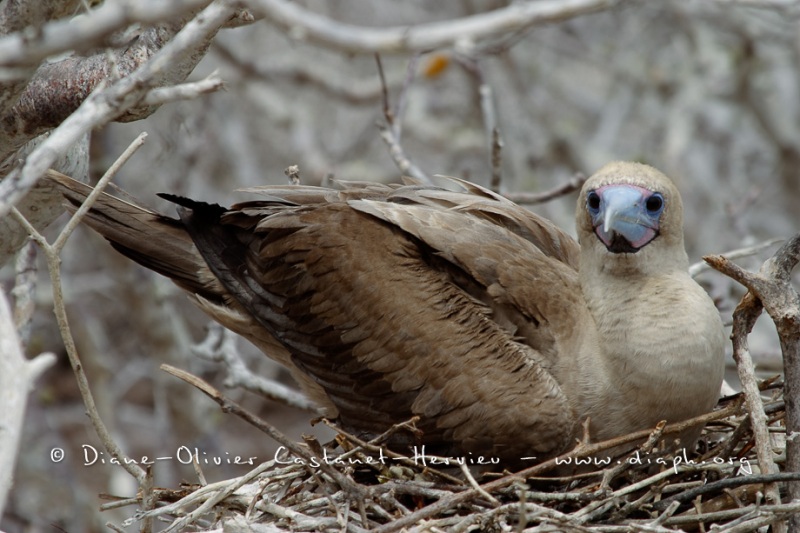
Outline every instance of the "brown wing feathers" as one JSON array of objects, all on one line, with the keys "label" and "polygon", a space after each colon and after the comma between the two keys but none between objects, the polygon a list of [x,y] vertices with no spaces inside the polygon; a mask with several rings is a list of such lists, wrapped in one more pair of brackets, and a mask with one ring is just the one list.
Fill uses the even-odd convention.
[{"label": "brown wing feathers", "polygon": [[[421,425],[429,445],[442,441],[458,442],[463,450],[470,441],[483,444],[482,451],[505,455],[514,444],[509,427],[523,427],[526,396],[547,395],[540,379],[524,379],[508,386],[507,398],[495,397],[491,388],[479,385],[480,380],[499,380],[508,369],[498,365],[501,353],[514,360],[508,364],[523,375],[537,370],[524,355],[525,348],[510,341],[508,334],[489,318],[488,310],[451,284],[447,275],[429,268],[419,243],[395,227],[375,222],[341,203],[264,220],[259,224],[258,255],[250,253],[242,274],[252,276],[255,285],[278,297],[284,305],[260,316],[280,316],[292,323],[268,326],[292,353],[292,360],[326,390],[344,425],[376,434],[386,428],[385,420],[401,421],[415,414],[426,415]],[[563,447],[563,439],[549,439],[538,446],[543,451]],[[560,416],[570,408],[563,401],[554,411]],[[531,438],[522,441],[531,452]]]}]

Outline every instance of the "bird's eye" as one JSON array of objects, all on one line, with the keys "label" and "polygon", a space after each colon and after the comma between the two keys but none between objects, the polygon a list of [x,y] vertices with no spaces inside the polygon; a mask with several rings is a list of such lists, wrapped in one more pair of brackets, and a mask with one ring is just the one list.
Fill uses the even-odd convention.
[{"label": "bird's eye", "polygon": [[590,191],[587,195],[587,205],[590,211],[596,212],[600,208],[601,200],[599,194],[594,191]]},{"label": "bird's eye", "polygon": [[659,193],[655,193],[646,200],[645,206],[647,210],[650,214],[657,214],[663,209],[664,203],[663,196]]}]

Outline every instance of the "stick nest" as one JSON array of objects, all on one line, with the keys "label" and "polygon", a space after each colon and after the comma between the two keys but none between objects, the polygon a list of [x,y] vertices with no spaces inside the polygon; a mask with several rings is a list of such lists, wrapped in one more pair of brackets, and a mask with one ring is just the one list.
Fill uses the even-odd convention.
[{"label": "stick nest", "polygon": [[[722,400],[714,413],[707,415],[702,437],[692,453],[676,452],[659,454],[656,444],[670,441],[668,436],[686,425],[660,426],[653,431],[596,444],[581,443],[573,450],[557,459],[516,472],[479,473],[468,464],[433,465],[432,457],[404,457],[381,447],[381,441],[395,431],[413,431],[413,422],[398,425],[373,441],[365,442],[337,428],[338,438],[324,446],[311,437],[301,444],[284,442],[281,455],[238,478],[212,484],[184,486],[174,490],[157,489],[149,496],[106,504],[106,508],[149,501],[157,502],[149,511],[138,511],[128,522],[150,518],[170,523],[167,531],[273,532],[282,531],[588,531],[607,532],[716,531],[739,532],[754,531],[800,511],[800,503],[783,503],[767,500],[765,487],[800,479],[797,473],[761,471],[756,457],[751,425],[739,395]],[[784,403],[781,383],[763,385],[768,426],[779,466],[785,453]],[[634,450],[588,472],[576,473],[573,465],[625,441],[639,443]]]}]

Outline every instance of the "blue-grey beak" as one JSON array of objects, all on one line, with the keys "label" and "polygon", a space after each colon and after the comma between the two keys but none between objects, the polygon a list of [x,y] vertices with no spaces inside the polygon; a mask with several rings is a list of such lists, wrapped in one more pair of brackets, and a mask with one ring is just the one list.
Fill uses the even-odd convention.
[{"label": "blue-grey beak", "polygon": [[663,195],[632,185],[610,185],[589,192],[587,196],[587,208],[592,218],[592,223],[598,238],[605,244],[609,251],[616,253],[635,253],[655,238],[658,233],[660,216],[664,206]]}]

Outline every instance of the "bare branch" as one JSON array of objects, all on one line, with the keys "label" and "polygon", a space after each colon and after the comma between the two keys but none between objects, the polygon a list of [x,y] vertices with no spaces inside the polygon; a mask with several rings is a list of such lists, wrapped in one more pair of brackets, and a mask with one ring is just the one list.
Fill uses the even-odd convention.
[{"label": "bare branch", "polygon": [[489,12],[444,22],[436,22],[403,27],[369,28],[338,22],[308,10],[295,3],[284,0],[252,0],[251,5],[267,19],[298,40],[306,40],[322,46],[337,48],[342,51],[360,53],[401,53],[424,52],[439,48],[455,46],[462,43],[466,45],[485,39],[518,31],[535,25],[562,21],[582,15],[607,9],[616,4],[616,0],[547,0],[536,2],[512,3],[506,7]]},{"label": "bare branch", "polygon": [[236,335],[215,322],[211,322],[209,326],[208,334],[205,340],[201,343],[192,347],[193,353],[206,359],[222,363],[227,373],[224,383],[227,388],[240,387],[287,406],[313,413],[319,414],[318,407],[303,394],[273,380],[266,379],[250,371],[243,361],[236,347]]},{"label": "bare branch", "polygon": [[[784,359],[787,445],[786,471],[800,473],[800,405],[795,401],[800,393],[800,297],[791,284],[791,272],[800,260],[800,233],[788,241],[769,259],[762,266],[757,274],[750,273],[720,256],[709,256],[704,258],[711,266],[744,285],[749,289],[734,313],[734,327],[733,336],[734,352],[752,420],[759,461],[768,473],[776,472],[766,426],[766,418],[758,391],[752,361],[749,355],[747,337],[762,310],[766,309],[776,326]],[[772,503],[780,503],[777,485],[770,485],[768,489],[767,498]],[[789,485],[791,499],[800,499],[800,486],[796,482]],[[792,517],[794,527],[800,526],[800,520]]]},{"label": "bare branch", "polygon": [[[34,65],[51,56],[67,50],[84,51],[101,45],[113,33],[134,23],[155,24],[184,15],[203,8],[209,4],[211,0],[176,0],[168,2],[157,0],[146,1],[140,0],[123,0],[114,2],[106,2],[87,16],[74,19],[52,22],[45,25],[35,34],[19,32],[0,38],[0,67],[16,67]],[[0,79],[8,79],[9,75],[0,71]]]},{"label": "bare branch", "polygon": [[[400,117],[396,116],[390,104],[388,89],[380,56],[376,54],[376,61],[382,88],[383,102],[383,110],[385,122],[379,122],[378,126],[381,137],[388,147],[390,155],[395,164],[402,173],[411,177],[422,183],[428,184],[432,183],[429,177],[415,164],[408,158],[400,142],[400,135],[402,130],[400,124]],[[403,94],[408,89],[408,80],[403,87]]]},{"label": "bare branch", "polygon": [[[781,238],[773,238],[754,245],[735,249],[721,254],[720,255],[726,259],[731,260],[755,255],[764,250],[772,246],[785,240]],[[713,268],[705,261],[701,261],[690,265],[689,270],[690,276],[694,277]]]},{"label": "bare branch", "polygon": [[491,134],[491,145],[490,149],[491,155],[491,167],[492,171],[491,178],[491,189],[499,193],[500,191],[502,180],[502,153],[503,143],[498,127],[493,127]]},{"label": "bare branch", "polygon": [[[296,63],[265,68],[255,63],[244,60],[228,46],[216,39],[212,51],[218,54],[228,63],[236,67],[245,78],[271,82],[278,80],[286,80],[298,85],[311,85],[323,91],[327,94],[348,103],[360,105],[373,104],[381,98],[382,88],[380,81],[371,77],[363,79],[355,79],[351,76],[344,76],[342,72],[332,68],[324,63],[314,64],[313,68],[301,63]],[[401,83],[400,79],[395,77],[388,81],[388,85],[393,87]]]},{"label": "bare branch", "polygon": [[139,148],[144,144],[147,134],[143,132],[135,138],[128,147],[109,168],[98,182],[79,209],[74,213],[53,244],[52,243],[53,250],[56,254],[60,253],[68,238],[89,210],[96,200],[102,193],[106,186],[122,167]]},{"label": "bare branch", "polygon": [[429,177],[407,157],[402,147],[394,135],[391,127],[385,124],[378,124],[381,137],[388,147],[390,155],[395,164],[402,173],[410,176],[422,183],[428,184],[432,183]]},{"label": "bare branch", "polygon": [[[52,164],[55,159],[86,132],[99,125],[114,119],[138,104],[149,89],[162,84],[166,75],[175,76],[174,63],[184,64],[190,70],[203,55],[205,50],[218,30],[235,12],[233,0],[213,4],[185,26],[178,34],[149,60],[132,74],[106,89],[96,90],[84,101],[76,112],[71,115],[40,145],[31,153],[22,167],[14,170],[0,184],[0,218],[6,215],[14,204],[24,197],[37,180]],[[187,73],[180,72],[181,78]]]},{"label": "bare branch", "polygon": [[516,193],[509,193],[502,195],[515,203],[524,204],[530,204],[543,203],[551,200],[555,198],[569,194],[577,190],[580,190],[587,178],[582,173],[577,173],[570,178],[567,182],[548,191],[537,193],[528,193],[524,192]]},{"label": "bare branch", "polygon": [[[296,455],[306,460],[308,464],[312,464],[312,455],[306,450],[288,438],[270,424],[223,395],[217,389],[198,377],[170,365],[162,364],[161,369],[195,387],[219,404],[224,411],[232,413],[246,421],[266,434]],[[316,461],[320,463],[320,468],[344,488],[349,489],[352,494],[363,494],[363,489],[341,474],[324,461]]]},{"label": "bare branch", "polygon": [[195,82],[190,82],[172,86],[152,89],[143,99],[142,104],[146,106],[158,106],[168,103],[197,98],[206,94],[218,91],[224,88],[224,81],[214,72],[205,79]]},{"label": "bare branch", "polygon": [[59,252],[65,241],[96,198],[115,174],[121,165],[141,144],[144,137],[140,135],[118,161],[106,173],[98,183],[93,194],[88,197],[81,209],[76,212],[53,245],[46,240],[15,207],[11,207],[11,214],[21,226],[25,227],[33,240],[44,250],[52,285],[54,310],[66,351],[76,379],[81,396],[96,433],[108,452],[119,461],[122,467],[137,480],[142,488],[148,488],[148,474],[132,461],[125,461],[126,457],[114,440],[99,415],[89,383],[79,356],[69,323],[64,300],[61,280]]},{"label": "bare branch", "polygon": [[20,442],[27,395],[30,391],[34,382],[44,370],[53,364],[57,358],[52,354],[43,354],[30,361],[25,358],[16,330],[11,311],[4,293],[0,290],[0,355],[0,418],[0,516],[2,516],[7,494],[11,487],[15,463]]}]

